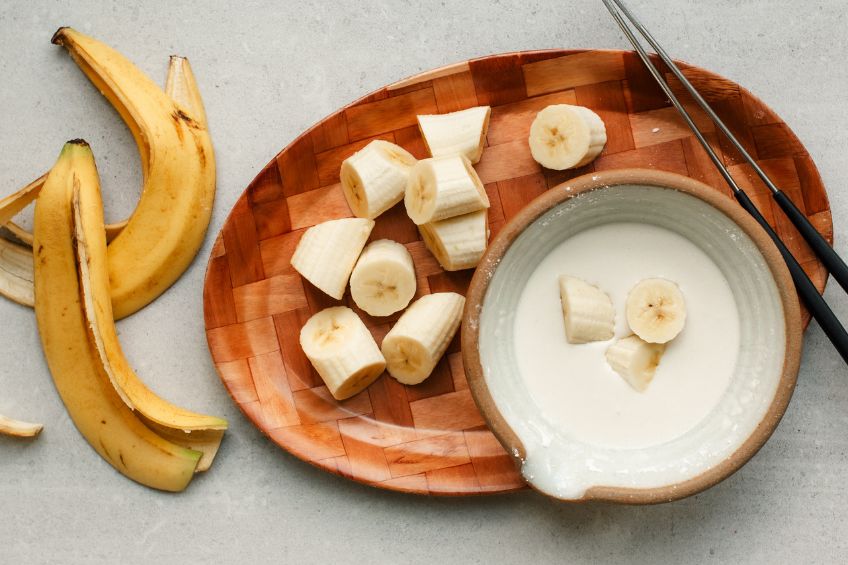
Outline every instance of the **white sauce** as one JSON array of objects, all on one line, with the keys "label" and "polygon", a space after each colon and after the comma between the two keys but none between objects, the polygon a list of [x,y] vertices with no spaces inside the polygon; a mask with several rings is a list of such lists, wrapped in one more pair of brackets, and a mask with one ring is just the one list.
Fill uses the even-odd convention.
[{"label": "white sauce", "polygon": [[[592,228],[573,236],[551,252],[536,268],[521,295],[515,319],[515,343],[518,366],[527,387],[545,418],[577,441],[613,448],[642,448],[667,442],[691,430],[717,405],[733,373],[740,343],[739,317],[733,294],[723,274],[704,252],[686,238],[663,228],[641,223],[613,223]],[[557,278],[562,274],[575,276],[597,285],[611,296],[616,312],[616,339],[630,334],[624,314],[625,299],[630,288],[646,277],[664,277],[679,284],[688,306],[685,330],[669,344],[648,390],[639,394],[607,365],[604,354],[611,341],[572,346],[565,338]]]}]

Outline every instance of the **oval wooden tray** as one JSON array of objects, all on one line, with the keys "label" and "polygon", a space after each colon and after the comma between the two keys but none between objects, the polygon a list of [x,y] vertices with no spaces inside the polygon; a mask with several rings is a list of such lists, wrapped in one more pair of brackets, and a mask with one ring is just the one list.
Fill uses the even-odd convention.
[{"label": "oval wooden tray", "polygon": [[[419,158],[428,156],[416,125],[416,114],[443,113],[477,105],[493,106],[486,148],[477,169],[492,202],[489,218],[493,234],[525,204],[544,191],[568,179],[597,170],[634,167],[656,168],[688,175],[730,194],[720,175],[633,53],[620,51],[555,51],[495,55],[435,70],[381,89],[329,116],[287,146],[256,177],[235,205],[214,247],[208,267],[204,292],[205,323],[210,351],[225,387],[248,418],[277,444],[302,459],[331,472],[382,488],[418,493],[457,495],[510,491],[526,487],[512,461],[486,427],[468,391],[457,338],[433,375],[422,385],[407,387],[385,375],[365,391],[342,403],[333,400],[298,345],[299,330],[312,313],[338,303],[311,286],[290,267],[290,257],[303,231],[317,222],[351,216],[338,182],[341,161],[375,138],[397,142]],[[773,179],[832,242],[832,225],[827,196],[813,161],[790,129],[764,104],[740,86],[707,71],[683,64],[686,73]],[[536,111],[553,103],[579,104],[594,109],[606,123],[609,141],[596,162],[579,170],[560,172],[543,170],[531,158],[526,138]],[[828,275],[790,223],[772,203],[767,190],[699,110],[692,113],[734,175],[822,290]],[[444,273],[425,248],[401,204],[379,217],[371,238],[390,238],[406,244],[414,257],[420,293],[450,290],[464,293],[473,271]],[[379,342],[398,316],[377,319],[361,314]],[[356,308],[347,295],[342,302]]]}]

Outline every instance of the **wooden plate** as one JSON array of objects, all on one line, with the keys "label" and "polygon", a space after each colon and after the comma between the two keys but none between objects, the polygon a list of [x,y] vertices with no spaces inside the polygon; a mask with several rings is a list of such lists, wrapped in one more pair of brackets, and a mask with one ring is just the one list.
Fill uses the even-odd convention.
[{"label": "wooden plate", "polygon": [[[334,401],[298,347],[299,330],[312,313],[337,303],[304,281],[290,266],[290,257],[304,229],[325,220],[351,216],[339,184],[340,162],[374,138],[397,142],[419,158],[428,156],[416,125],[416,114],[443,113],[477,105],[493,106],[486,148],[477,169],[492,202],[489,218],[493,234],[528,201],[565,180],[597,170],[636,167],[656,168],[691,176],[729,195],[728,187],[634,54],[621,51],[545,51],[496,55],[434,70],[379,90],[329,116],[287,146],[255,178],[234,207],[214,247],[207,271],[204,293],[205,322],[210,350],[225,387],[248,418],[275,442],[301,459],[334,473],[382,488],[418,493],[458,495],[517,490],[525,486],[512,461],[487,428],[468,391],[457,338],[433,375],[422,385],[407,387],[384,375],[367,390],[342,403]],[[687,74],[772,178],[832,242],[832,225],[827,196],[813,161],[790,129],[764,104],[740,86],[707,71],[683,64]],[[609,141],[596,162],[577,171],[543,171],[531,158],[526,138],[536,111],[555,103],[579,104],[594,109],[606,123]],[[772,203],[767,189],[699,110],[691,112],[734,174],[822,291],[828,275],[790,223]],[[444,273],[428,252],[401,204],[379,217],[371,239],[390,238],[407,245],[415,260],[420,294],[449,290],[464,293],[473,272]],[[379,342],[398,316],[378,320],[361,314]],[[342,303],[356,308],[347,295]]]}]

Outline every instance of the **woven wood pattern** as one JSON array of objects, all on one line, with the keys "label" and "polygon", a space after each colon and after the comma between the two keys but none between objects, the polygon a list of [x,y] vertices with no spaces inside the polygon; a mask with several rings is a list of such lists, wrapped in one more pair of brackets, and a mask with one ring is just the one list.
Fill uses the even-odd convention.
[{"label": "woven wood pattern", "polygon": [[[351,216],[338,181],[341,161],[373,139],[385,139],[400,144],[420,159],[428,156],[416,125],[415,114],[448,112],[481,104],[493,106],[486,150],[477,168],[491,200],[490,223],[493,234],[531,199],[567,179],[597,170],[633,167],[656,168],[689,175],[729,195],[728,187],[634,54],[617,51],[544,51],[492,56],[431,71],[380,90],[331,115],[294,141],[263,169],[236,204],[217,241],[209,263],[204,294],[205,320],[210,351],[226,388],[248,418],[279,445],[299,457],[329,471],[380,487],[409,492],[453,495],[508,491],[525,487],[511,460],[486,427],[467,388],[457,337],[429,380],[409,388],[384,375],[367,390],[344,402],[334,401],[297,344],[300,328],[314,311],[341,303],[357,309],[348,295],[339,303],[314,288],[293,270],[289,260],[305,228],[326,220]],[[790,129],[763,103],[734,83],[703,70],[685,65],[684,69],[767,172],[832,242],[832,225],[827,196],[814,163]],[[551,103],[574,103],[594,109],[605,121],[610,141],[595,163],[576,171],[545,171],[532,160],[527,143],[528,128],[537,111]],[[822,291],[827,274],[789,222],[772,202],[765,187],[699,110],[691,111],[731,170]],[[371,239],[389,238],[405,244],[413,256],[418,278],[418,294],[448,290],[465,293],[472,272],[444,272],[425,248],[401,204],[379,217]],[[359,312],[379,343],[398,316],[376,319]]]}]

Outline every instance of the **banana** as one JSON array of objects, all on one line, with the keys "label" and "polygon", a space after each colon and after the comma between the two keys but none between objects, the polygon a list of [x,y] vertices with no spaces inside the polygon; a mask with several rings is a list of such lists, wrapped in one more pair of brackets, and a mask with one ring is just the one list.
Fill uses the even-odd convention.
[{"label": "banana", "polygon": [[463,155],[469,159],[472,164],[479,163],[483,150],[483,144],[488,128],[491,110],[490,106],[480,106],[441,115],[417,115],[419,128],[430,153],[432,157],[438,157],[456,155]]},{"label": "banana", "polygon": [[562,104],[548,106],[539,112],[531,125],[529,137],[529,144],[532,156],[539,164],[549,169],[562,170],[584,166],[593,160],[602,151],[607,139],[604,122],[596,113],[585,107]]},{"label": "banana", "polygon": [[94,353],[113,386],[126,405],[135,412],[145,424],[159,435],[177,444],[204,453],[195,471],[207,471],[217,451],[227,426],[226,420],[194,413],[176,406],[157,396],[140,380],[124,356],[112,316],[105,237],[103,229],[103,213],[99,195],[91,191],[74,193],[73,209],[74,221],[74,235],[78,260],[78,276],[84,316]]},{"label": "banana", "polygon": [[426,246],[435,257],[445,271],[454,271],[476,267],[486,249],[489,235],[488,218],[488,211],[484,209],[479,211],[417,226]]},{"label": "banana", "polygon": [[324,309],[311,317],[302,328],[300,334],[300,344],[305,354],[321,377],[335,399],[344,400],[362,391],[379,377],[385,369],[386,362],[371,333],[354,311],[347,307],[339,306]]},{"label": "banana", "polygon": [[631,289],[626,299],[625,310],[627,321],[631,330],[643,340],[652,343],[664,344],[673,339],[681,332],[685,324],[686,316],[686,309],[684,297],[677,284],[671,281],[660,278],[644,279]]},{"label": "banana", "polygon": [[371,242],[365,247],[354,268],[350,278],[351,296],[358,307],[372,316],[387,316],[406,308],[416,292],[417,286],[414,264],[411,255],[405,246],[392,240],[384,239]]},{"label": "banana", "polygon": [[384,338],[381,349],[386,361],[389,374],[403,384],[414,385],[422,382],[430,375],[443,355],[458,329],[462,318],[465,299],[462,295],[450,291],[422,296],[408,308]]},{"label": "banana", "polygon": [[356,217],[373,219],[381,214],[402,200],[408,180],[411,167],[416,163],[415,157],[401,147],[383,140],[374,140],[362,149],[343,161],[340,174],[342,189],[348,204]]},{"label": "banana", "polygon": [[405,206],[409,217],[415,224],[420,225],[488,208],[490,204],[487,194],[477,174],[466,157],[459,155],[440,157],[421,160],[412,168],[405,195]]},{"label": "banana", "polygon": [[[76,140],[66,144],[46,181],[36,204],[34,225],[35,285],[35,313],[45,356],[58,392],[78,430],[101,456],[122,474],[149,487],[170,491],[182,491],[191,480],[202,454],[167,441],[148,428],[123,401],[114,388],[90,340],[77,272],[78,259],[74,242],[73,194],[75,190],[83,194],[88,206],[100,207],[99,183],[92,153],[86,142]],[[97,242],[97,233],[87,238],[90,243]]]},{"label": "banana", "polygon": [[22,305],[32,307],[34,303],[33,278],[33,254],[31,248],[22,246],[0,237],[0,294]]},{"label": "banana", "polygon": [[636,391],[643,392],[652,380],[665,348],[664,344],[647,343],[634,334],[617,341],[606,350],[606,358],[610,367],[625,379],[628,384]]},{"label": "banana", "polygon": [[302,236],[291,259],[291,266],[321,291],[338,300],[342,298],[353,268],[375,224],[374,220],[357,218],[345,218],[321,223],[309,228]]},{"label": "banana", "polygon": [[560,294],[567,342],[574,344],[579,344],[597,341],[605,341],[611,339],[614,334],[614,322],[615,314],[611,299],[605,292],[581,279],[564,275],[559,277]]},{"label": "banana", "polygon": [[34,424],[16,420],[0,415],[0,435],[5,435],[24,438],[25,437],[35,437],[42,431],[43,427],[41,424]]},{"label": "banana", "polygon": [[[70,28],[60,28],[53,37],[53,42],[64,46],[86,75],[114,106],[130,129],[138,146],[142,164],[144,183],[139,203],[124,229],[108,246],[108,261],[114,317],[118,319],[128,316],[154,300],[176,281],[188,267],[202,244],[211,215],[215,191],[215,167],[213,150],[202,112],[172,99],[120,53],[105,45]],[[172,84],[190,85],[189,90],[197,91],[190,69],[172,78]],[[200,104],[200,96],[195,96],[190,102]],[[187,67],[187,60],[179,63]],[[178,91],[174,85],[172,94]]]}]

